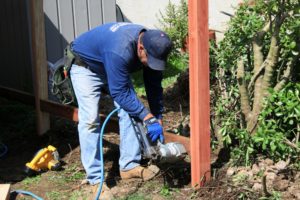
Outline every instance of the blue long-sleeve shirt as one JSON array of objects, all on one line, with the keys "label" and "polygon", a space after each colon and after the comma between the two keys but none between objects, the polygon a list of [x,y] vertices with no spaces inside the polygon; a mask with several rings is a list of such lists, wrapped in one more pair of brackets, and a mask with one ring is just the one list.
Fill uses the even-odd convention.
[{"label": "blue long-sleeve shirt", "polygon": [[81,35],[73,41],[72,46],[73,51],[93,69],[97,71],[97,68],[104,67],[108,83],[110,94],[115,101],[126,111],[132,116],[136,116],[142,119],[150,112],[148,110],[138,98],[134,90],[129,74],[138,70],[144,69],[143,75],[146,92],[151,112],[158,118],[161,119],[163,110],[162,93],[163,92],[161,84],[162,78],[162,72],[153,70],[148,67],[143,67],[137,55],[137,47],[139,34],[147,28],[139,25],[128,23],[109,23],[95,28]]}]

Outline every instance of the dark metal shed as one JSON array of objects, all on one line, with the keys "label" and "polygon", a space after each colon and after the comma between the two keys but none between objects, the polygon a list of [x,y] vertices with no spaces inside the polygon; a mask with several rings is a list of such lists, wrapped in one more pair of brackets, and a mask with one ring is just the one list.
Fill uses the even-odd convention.
[{"label": "dark metal shed", "polygon": [[[32,76],[31,29],[30,0],[2,0],[0,8],[0,58],[1,62],[0,85],[32,93],[33,89]],[[64,47],[76,37],[82,33],[98,25],[108,22],[116,21],[116,13],[115,0],[43,0],[45,34],[46,50],[46,59],[53,63],[62,57]]]}]

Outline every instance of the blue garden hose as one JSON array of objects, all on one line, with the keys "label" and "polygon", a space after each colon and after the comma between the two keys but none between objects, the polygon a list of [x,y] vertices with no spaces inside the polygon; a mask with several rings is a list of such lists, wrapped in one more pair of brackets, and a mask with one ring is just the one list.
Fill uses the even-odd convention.
[{"label": "blue garden hose", "polygon": [[[37,200],[43,200],[42,198],[30,192],[21,190],[16,190],[9,193],[12,193],[10,194],[14,193],[27,195],[32,197]],[[8,152],[8,148],[5,144],[1,143],[0,142],[0,147],[1,151],[0,154],[0,158],[4,156]]]},{"label": "blue garden hose", "polygon": [[[98,200],[100,196],[101,193],[104,180],[104,169],[103,152],[103,148],[102,150],[103,142],[102,140],[103,136],[105,127],[108,121],[112,115],[120,109],[121,108],[116,108],[108,115],[103,124],[101,128],[100,135],[100,151],[101,169],[101,178],[97,194],[95,200]],[[42,200],[44,199],[30,192],[22,190],[16,190],[11,192],[12,193],[14,193],[28,195],[32,197],[37,200]],[[4,149],[3,152],[0,153],[0,157],[4,156],[6,154],[8,150],[7,146],[1,143],[2,148]]]},{"label": "blue garden hose", "polygon": [[30,192],[21,190],[16,190],[11,192],[12,193],[14,193],[27,195],[32,197],[37,200],[42,200],[44,199]]},{"label": "blue garden hose", "polygon": [[99,185],[97,194],[95,200],[98,200],[100,196],[101,193],[104,180],[104,166],[102,146],[103,146],[102,144],[102,140],[104,132],[105,127],[108,121],[112,115],[120,109],[121,108],[117,108],[115,109],[108,115],[103,123],[102,128],[101,126],[100,137],[100,152],[101,168],[101,178],[100,183]]}]

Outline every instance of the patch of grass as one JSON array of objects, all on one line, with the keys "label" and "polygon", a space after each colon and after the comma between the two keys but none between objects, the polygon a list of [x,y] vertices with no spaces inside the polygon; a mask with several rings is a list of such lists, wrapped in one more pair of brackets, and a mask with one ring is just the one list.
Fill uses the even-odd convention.
[{"label": "patch of grass", "polygon": [[118,200],[149,200],[152,198],[146,198],[145,195],[141,194],[140,194],[134,193],[136,194],[132,194],[125,198],[119,199],[115,199]]},{"label": "patch of grass", "polygon": [[249,177],[245,174],[237,174],[233,176],[232,181],[235,183],[241,183],[245,182],[248,178]]},{"label": "patch of grass", "polygon": [[[169,58],[167,64],[166,69],[163,73],[164,78],[162,82],[162,88],[166,88],[170,86],[175,83],[180,73],[187,69],[188,65],[188,59],[187,55],[176,56],[174,55],[170,57]],[[138,95],[138,96],[145,95],[146,95],[144,87],[143,76],[143,72],[141,71],[135,72],[137,73],[132,74],[132,79],[135,90]]]},{"label": "patch of grass", "polygon": [[67,180],[66,182],[66,178],[65,175],[52,175],[54,176],[49,176],[48,179],[50,181],[54,184],[62,185],[66,184]]},{"label": "patch of grass", "polygon": [[74,173],[70,176],[67,176],[66,179],[67,182],[71,182],[84,179],[85,177],[85,173],[81,171],[79,171]]},{"label": "patch of grass", "polygon": [[53,200],[58,200],[62,199],[62,193],[61,193],[57,191],[50,191],[52,192],[47,192],[46,195],[47,198]]},{"label": "patch of grass", "polygon": [[77,164],[75,164],[66,169],[64,174],[65,178],[66,181],[69,182],[80,180],[85,178],[85,174],[84,172],[79,170]]},{"label": "patch of grass", "polygon": [[34,177],[29,177],[25,178],[22,182],[25,186],[34,185],[38,184],[41,180],[41,176],[39,175]]},{"label": "patch of grass", "polygon": [[48,181],[49,179],[54,184],[63,185],[70,182],[73,182],[84,179],[86,175],[83,171],[79,170],[77,165],[75,164],[67,168],[63,171],[56,172],[52,175],[48,177]]},{"label": "patch of grass", "polygon": [[76,200],[80,199],[83,200],[87,200],[87,197],[84,197],[84,196],[83,192],[79,191],[75,191],[73,192],[72,192],[70,197],[69,200]]},{"label": "patch of grass", "polygon": [[170,186],[164,185],[161,190],[160,193],[162,196],[167,197],[171,196],[171,192],[169,187]]}]

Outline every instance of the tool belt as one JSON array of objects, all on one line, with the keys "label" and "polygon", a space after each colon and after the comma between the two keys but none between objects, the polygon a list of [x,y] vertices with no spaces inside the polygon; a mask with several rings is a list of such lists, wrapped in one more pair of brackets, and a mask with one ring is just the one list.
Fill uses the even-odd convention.
[{"label": "tool belt", "polygon": [[53,94],[62,104],[69,105],[77,106],[77,101],[73,88],[70,76],[70,72],[72,64],[76,64],[81,66],[84,64],[77,58],[79,58],[71,49],[71,47],[72,43],[66,47],[64,51],[64,64],[57,67],[54,72],[52,80],[52,92]]},{"label": "tool belt", "polygon": [[82,60],[77,56],[76,55],[74,62],[75,65],[83,67],[88,68],[88,65]]}]

